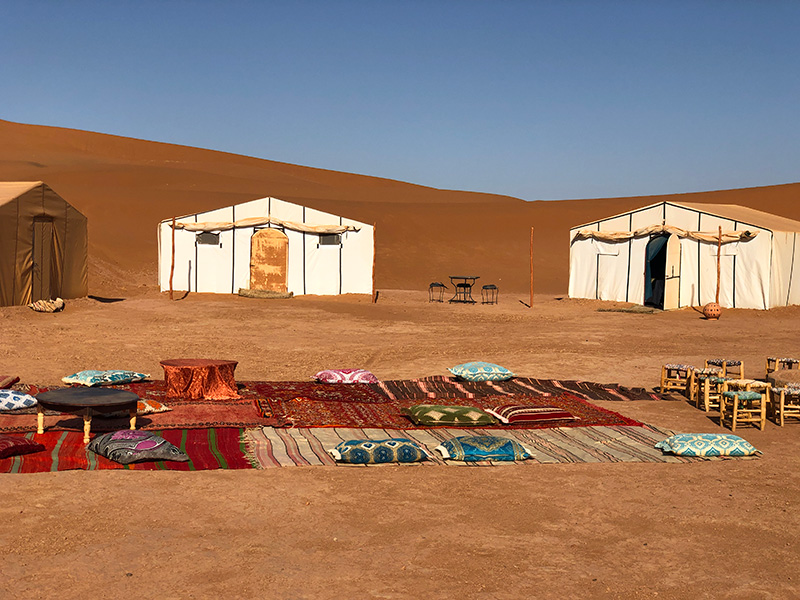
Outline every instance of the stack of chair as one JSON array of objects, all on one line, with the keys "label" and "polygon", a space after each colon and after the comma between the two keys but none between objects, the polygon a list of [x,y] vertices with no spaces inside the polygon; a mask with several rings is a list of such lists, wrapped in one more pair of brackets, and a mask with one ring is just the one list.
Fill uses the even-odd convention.
[{"label": "stack of chair", "polygon": [[709,412],[711,408],[718,408],[723,384],[726,380],[722,375],[723,371],[721,367],[709,367],[701,369],[694,369],[690,375],[689,392],[690,401],[691,399],[699,409],[702,401],[705,412]]}]

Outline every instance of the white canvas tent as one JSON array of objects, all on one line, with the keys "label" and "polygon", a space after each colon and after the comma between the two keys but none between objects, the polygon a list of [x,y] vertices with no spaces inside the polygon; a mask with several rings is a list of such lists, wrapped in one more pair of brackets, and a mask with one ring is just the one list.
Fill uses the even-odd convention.
[{"label": "white canvas tent", "polygon": [[652,304],[667,309],[702,305],[715,300],[717,280],[717,240],[720,226],[723,234],[720,250],[720,286],[719,301],[722,307],[764,309],[800,303],[800,239],[800,222],[737,205],[661,202],[570,229],[570,264],[569,297]]},{"label": "white canvas tent", "polygon": [[274,198],[266,197],[241,204],[176,218],[174,234],[174,265],[172,219],[163,220],[158,227],[159,251],[159,283],[162,291],[170,289],[170,277],[174,291],[235,294],[241,289],[259,289],[296,294],[333,295],[351,293],[372,294],[373,288],[374,227],[369,225]]}]

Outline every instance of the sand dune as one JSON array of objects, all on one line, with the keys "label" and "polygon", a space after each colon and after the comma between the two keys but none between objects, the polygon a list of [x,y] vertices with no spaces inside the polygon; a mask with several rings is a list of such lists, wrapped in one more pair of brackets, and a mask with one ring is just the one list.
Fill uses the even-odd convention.
[{"label": "sand dune", "polygon": [[535,286],[538,293],[566,293],[568,277],[568,231],[571,226],[665,199],[680,201],[741,204],[800,220],[800,183],[754,188],[677,195],[559,201],[532,201],[491,194],[436,189],[392,180],[325,170],[213,151],[62,128],[18,124],[0,120],[0,180],[43,180],[88,217],[91,255],[90,290],[120,281],[133,285],[156,284],[156,224],[162,219],[221,207],[269,195],[377,225],[376,283],[378,288],[422,289],[432,280],[445,280],[449,274],[471,273],[500,286],[501,290],[520,292],[529,288],[529,229],[535,226]]}]

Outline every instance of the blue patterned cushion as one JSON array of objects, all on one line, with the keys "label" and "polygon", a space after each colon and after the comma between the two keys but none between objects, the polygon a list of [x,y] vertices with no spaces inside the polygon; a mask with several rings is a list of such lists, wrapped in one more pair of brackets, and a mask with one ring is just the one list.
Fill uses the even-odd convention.
[{"label": "blue patterned cushion", "polygon": [[148,378],[149,375],[132,371],[122,370],[85,370],[62,378],[62,382],[70,384],[78,384],[87,386],[110,385],[128,383],[141,381]]},{"label": "blue patterned cushion", "polygon": [[449,439],[435,449],[442,454],[443,458],[462,461],[481,461],[485,460],[506,461],[524,460],[531,457],[530,451],[516,441],[508,438],[496,436],[463,436]]},{"label": "blue patterned cushion", "polygon": [[428,456],[426,451],[414,441],[406,438],[390,438],[379,440],[349,440],[340,443],[328,452],[336,461],[353,464],[372,464],[397,462],[401,464],[426,460]]},{"label": "blue patterned cushion", "polygon": [[745,440],[735,435],[720,433],[718,434],[677,434],[655,444],[655,448],[660,449],[664,452],[684,456],[749,456],[760,452]]},{"label": "blue patterned cushion", "polygon": [[487,381],[497,381],[506,380],[514,377],[514,373],[503,367],[495,364],[483,362],[467,362],[448,369],[454,375],[468,381],[480,382]]},{"label": "blue patterned cushion", "polygon": [[35,397],[29,395],[15,390],[7,389],[2,389],[0,392],[0,411],[10,411],[18,409],[25,408],[36,405],[37,401]]}]

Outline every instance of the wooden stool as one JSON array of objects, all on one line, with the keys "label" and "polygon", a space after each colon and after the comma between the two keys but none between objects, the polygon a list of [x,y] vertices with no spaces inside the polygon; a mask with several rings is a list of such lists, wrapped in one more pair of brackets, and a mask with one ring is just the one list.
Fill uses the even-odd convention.
[{"label": "wooden stool", "polygon": [[698,391],[698,396],[696,400],[697,407],[700,408],[701,400],[705,412],[708,413],[712,408],[719,410],[721,396],[724,388],[724,384],[727,380],[722,377],[715,377],[705,377]]},{"label": "wooden stool", "polygon": [[792,358],[767,357],[766,361],[765,378],[768,377],[770,373],[779,369],[795,369],[800,368],[800,360]]},{"label": "wooden stool", "polygon": [[689,399],[694,402],[699,407],[700,394],[707,378],[717,378],[722,376],[722,369],[718,367],[711,367],[707,368],[701,369],[696,368],[690,373],[689,390]]},{"label": "wooden stool", "polygon": [[784,387],[780,388],[771,388],[771,404],[773,417],[778,425],[782,427],[784,424],[784,417],[800,418],[800,387]]},{"label": "wooden stool", "polygon": [[723,370],[723,376],[728,377],[735,377],[740,379],[744,379],[744,370],[743,361],[730,359],[705,359],[705,367],[707,368],[711,366],[721,367]]},{"label": "wooden stool", "polygon": [[723,391],[720,401],[720,425],[723,426],[726,421],[730,420],[731,431],[735,431],[738,424],[758,424],[760,430],[764,429],[766,418],[766,411],[767,401],[765,395],[757,391]]},{"label": "wooden stool", "polygon": [[660,393],[665,393],[671,391],[678,391],[686,395],[689,391],[689,386],[691,375],[695,368],[691,365],[675,364],[667,364],[662,366],[660,386]]}]

